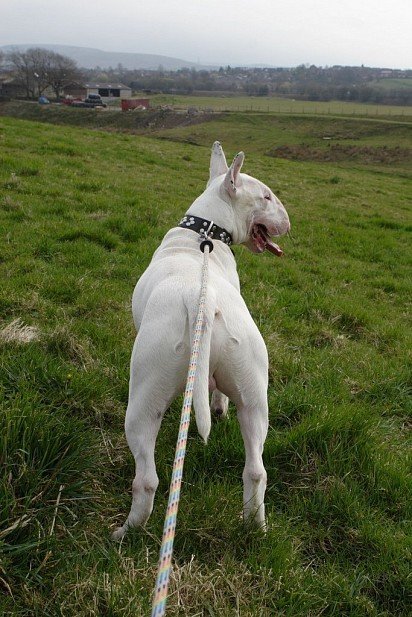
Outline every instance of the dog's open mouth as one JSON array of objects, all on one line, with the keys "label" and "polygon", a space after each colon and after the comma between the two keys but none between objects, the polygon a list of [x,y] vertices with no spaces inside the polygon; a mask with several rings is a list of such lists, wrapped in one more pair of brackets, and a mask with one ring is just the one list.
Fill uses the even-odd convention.
[{"label": "dog's open mouth", "polygon": [[271,240],[271,238],[266,226],[260,223],[252,225],[251,235],[251,239],[256,251],[256,252],[260,253],[267,250],[279,257],[283,255],[283,252],[281,248]]}]

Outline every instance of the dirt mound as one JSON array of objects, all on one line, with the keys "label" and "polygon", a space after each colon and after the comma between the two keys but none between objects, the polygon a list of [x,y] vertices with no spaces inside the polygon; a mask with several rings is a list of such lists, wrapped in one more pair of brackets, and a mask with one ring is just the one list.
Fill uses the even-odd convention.
[{"label": "dirt mound", "polygon": [[196,113],[188,111],[177,111],[166,109],[151,109],[144,111],[121,112],[120,110],[102,109],[71,108],[61,105],[41,106],[34,102],[18,101],[0,103],[0,115],[10,116],[23,119],[91,128],[132,132],[142,132],[153,131],[167,128],[184,127],[209,121],[216,118],[218,114],[214,113],[204,113],[196,110]]}]

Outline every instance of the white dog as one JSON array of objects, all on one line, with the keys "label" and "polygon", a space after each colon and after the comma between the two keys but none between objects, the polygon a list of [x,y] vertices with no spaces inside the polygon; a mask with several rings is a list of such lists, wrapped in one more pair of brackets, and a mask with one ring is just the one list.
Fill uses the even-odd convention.
[{"label": "white dog", "polygon": [[245,447],[246,458],[243,475],[244,491],[243,501],[244,519],[265,527],[264,500],[267,475],[261,458],[268,427],[267,387],[268,383],[268,360],[266,346],[239,292],[239,280],[230,244],[245,244],[252,252],[261,253],[266,249],[279,256],[283,252],[269,238],[289,232],[290,224],[286,210],[270,189],[261,182],[240,172],[244,159],[243,151],[238,154],[229,169],[220,142],[215,142],[212,149],[209,180],[206,190],[196,199],[179,225],[168,232],[136,286],[132,301],[134,321],[138,332],[131,358],[129,399],[125,423],[126,439],[135,459],[136,473],[132,486],[133,498],[130,512],[124,525],[113,533],[117,540],[131,527],[145,524],[152,511],[155,491],[158,485],[154,456],[155,443],[164,412],[175,398],[184,391],[199,299],[203,258],[199,240],[206,235],[213,240],[214,248],[209,257],[209,272],[204,326],[193,394],[196,422],[200,435],[207,441],[211,425],[208,390],[212,391],[211,409],[219,415],[227,413],[228,398],[235,404]]}]

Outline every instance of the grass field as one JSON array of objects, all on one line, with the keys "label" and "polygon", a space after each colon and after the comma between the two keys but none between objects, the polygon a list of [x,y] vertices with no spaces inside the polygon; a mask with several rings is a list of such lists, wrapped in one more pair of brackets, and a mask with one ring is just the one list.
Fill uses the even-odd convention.
[{"label": "grass field", "polygon": [[212,117],[206,122],[152,130],[157,136],[178,141],[184,141],[195,145],[208,146],[211,135],[222,135],[222,141],[234,150],[239,142],[247,144],[247,151],[282,158],[310,160],[317,159],[326,162],[339,162],[343,165],[352,166],[357,163],[369,165],[383,163],[387,166],[394,166],[399,170],[404,169],[407,174],[412,164],[412,123],[394,123],[387,121],[372,121],[368,119],[314,116],[310,117],[288,115],[233,113]]},{"label": "grass field", "polygon": [[[152,104],[172,105],[177,108],[185,109],[189,106],[202,109],[209,109],[221,112],[229,111],[236,112],[242,112],[249,111],[293,114],[324,115],[333,115],[379,117],[383,116],[392,117],[410,117],[412,113],[412,106],[380,105],[335,101],[302,101],[285,98],[272,97],[230,96],[225,94],[213,97],[198,95],[189,96],[183,95],[161,95],[149,96]],[[148,96],[143,94],[141,96]]]},{"label": "grass field", "polygon": [[400,89],[412,89],[412,79],[410,78],[403,79],[397,78],[385,78],[387,79],[382,79],[370,82],[370,86],[376,86],[380,88],[383,88],[387,90]]},{"label": "grass field", "polygon": [[[129,359],[134,334],[130,310],[132,288],[166,231],[174,225],[206,184],[210,143],[220,138],[229,156],[242,148],[246,153],[245,171],[268,183],[290,211],[293,238],[280,242],[287,256],[280,261],[268,254],[254,256],[241,246],[235,249],[244,297],[267,343],[270,360],[270,428],[266,446],[268,532],[265,538],[244,529],[241,520],[243,445],[233,408],[229,420],[214,424],[207,448],[191,426],[179,516],[168,615],[226,617],[409,616],[411,612],[411,356],[410,302],[411,296],[411,178],[408,158],[395,158],[395,148],[410,149],[409,126],[404,123],[330,118],[306,119],[233,113],[195,126],[155,129],[145,136],[0,117],[0,374],[0,508],[0,613],[12,616],[144,616],[149,612],[181,405],[176,400],[163,422],[156,453],[160,484],[148,528],[131,532],[120,546],[110,540],[110,531],[124,519],[129,507],[133,465],[122,431],[127,396]],[[335,142],[360,148],[335,161],[320,155]],[[387,146],[391,157],[371,160],[368,153]]]}]

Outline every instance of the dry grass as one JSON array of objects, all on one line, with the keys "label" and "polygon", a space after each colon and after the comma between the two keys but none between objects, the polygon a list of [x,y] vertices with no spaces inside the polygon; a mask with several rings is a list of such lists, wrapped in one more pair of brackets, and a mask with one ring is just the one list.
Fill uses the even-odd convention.
[{"label": "dry grass", "polygon": [[27,344],[37,340],[40,338],[40,331],[38,327],[26,325],[19,317],[0,330],[0,341],[7,343]]}]

